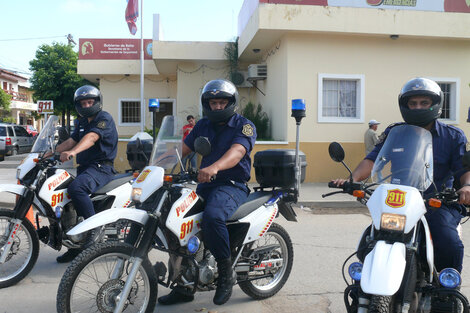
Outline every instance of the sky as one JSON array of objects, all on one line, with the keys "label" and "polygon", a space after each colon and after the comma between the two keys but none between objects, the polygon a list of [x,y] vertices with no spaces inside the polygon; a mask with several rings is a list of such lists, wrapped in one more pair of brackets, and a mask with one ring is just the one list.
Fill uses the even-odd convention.
[{"label": "sky", "polygon": [[[55,42],[67,44],[66,34],[71,34],[77,45],[73,50],[78,51],[78,44],[79,38],[133,38],[140,39],[141,34],[140,23],[140,16],[137,22],[138,31],[135,36],[131,35],[125,19],[126,0],[18,0],[12,1],[0,0],[0,9],[2,16],[0,23],[0,68],[23,72],[29,72],[29,61],[34,59],[37,48],[43,44],[51,44]],[[237,17],[244,0],[143,0],[144,39],[151,39],[153,35],[153,14],[160,14],[160,23],[163,33],[163,40],[170,41],[233,41],[237,35]]]}]

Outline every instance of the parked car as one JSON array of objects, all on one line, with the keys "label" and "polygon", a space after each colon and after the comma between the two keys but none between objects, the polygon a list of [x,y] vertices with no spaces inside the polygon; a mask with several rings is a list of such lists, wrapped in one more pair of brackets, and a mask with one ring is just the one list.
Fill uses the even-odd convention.
[{"label": "parked car", "polygon": [[33,136],[34,137],[38,135],[38,131],[36,129],[33,125],[24,125],[25,128],[27,132]]},{"label": "parked car", "polygon": [[5,140],[0,134],[0,161],[3,161],[6,154],[7,153],[5,145]]},{"label": "parked car", "polygon": [[13,124],[4,123],[0,123],[0,140],[3,139],[5,143],[7,154],[11,155],[15,155],[19,153],[25,153],[30,152],[35,139],[32,135],[27,132],[25,128],[19,125]]}]

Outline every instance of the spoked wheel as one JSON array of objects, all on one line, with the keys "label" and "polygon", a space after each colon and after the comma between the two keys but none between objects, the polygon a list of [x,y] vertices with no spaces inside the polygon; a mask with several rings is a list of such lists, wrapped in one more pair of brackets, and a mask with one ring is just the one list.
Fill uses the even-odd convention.
[{"label": "spoked wheel", "polygon": [[[248,273],[248,277],[249,281],[244,281],[239,283],[240,288],[249,296],[257,300],[271,297],[281,289],[289,277],[292,268],[293,260],[293,248],[291,240],[287,232],[280,225],[273,223],[265,235],[253,243],[250,251],[262,251],[263,248],[274,248],[270,252],[265,254],[261,263],[252,271]],[[257,279],[255,278],[265,276],[264,278]]]},{"label": "spoked wheel", "polygon": [[[25,218],[13,237],[13,243],[4,263],[0,265],[0,288],[3,288],[11,286],[23,279],[32,269],[37,260],[39,252],[39,240],[34,226]],[[0,209],[0,256],[3,251],[8,241],[8,237],[14,224],[10,222],[14,217],[14,213],[12,210],[4,209]]]},{"label": "spoked wheel", "polygon": [[[64,274],[59,285],[57,297],[57,312],[113,312],[117,303],[117,299],[126,283],[127,277],[132,266],[130,262],[133,246],[120,242],[113,241],[95,245],[84,251],[73,261]],[[145,259],[142,263],[132,285],[130,293],[125,305],[125,312],[153,312],[156,303],[157,293],[157,280],[149,260]]]}]

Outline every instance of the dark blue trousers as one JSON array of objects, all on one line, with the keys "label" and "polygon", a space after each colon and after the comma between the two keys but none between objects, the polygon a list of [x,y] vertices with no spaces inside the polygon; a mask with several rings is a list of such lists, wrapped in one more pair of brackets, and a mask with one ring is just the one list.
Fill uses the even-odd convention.
[{"label": "dark blue trousers", "polygon": [[230,218],[240,205],[244,203],[248,197],[249,191],[245,184],[239,183],[233,183],[228,182],[227,184],[198,188],[197,192],[205,201],[205,207],[202,222],[202,230],[204,242],[214,256],[217,261],[230,258],[231,255],[228,231],[226,225],[226,221]]},{"label": "dark blue trousers", "polygon": [[85,219],[95,214],[93,204],[90,198],[90,194],[94,192],[112,180],[115,172],[112,166],[93,164],[86,167],[81,166],[77,168],[77,176],[73,182],[68,187],[68,191],[78,215],[84,217]]},{"label": "dark blue trousers", "polygon": [[437,270],[440,271],[445,268],[453,268],[461,272],[462,268],[464,252],[464,246],[460,238],[456,229],[462,217],[459,210],[454,208],[442,207],[434,211],[429,209],[425,216],[429,225],[434,247],[434,264]]}]

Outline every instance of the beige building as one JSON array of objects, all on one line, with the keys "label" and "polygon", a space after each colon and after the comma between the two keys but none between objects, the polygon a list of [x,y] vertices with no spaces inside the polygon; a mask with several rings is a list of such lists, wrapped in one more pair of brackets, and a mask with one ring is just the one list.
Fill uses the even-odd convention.
[{"label": "beige building", "polygon": [[35,117],[31,114],[37,111],[38,106],[33,100],[33,94],[29,86],[28,79],[25,77],[13,72],[4,69],[0,69],[0,85],[3,90],[11,96],[10,112],[4,114],[11,117],[16,120],[16,124],[23,125],[33,125],[37,128]]},{"label": "beige building", "polygon": [[[363,134],[370,119],[381,121],[379,133],[390,123],[402,121],[397,102],[398,93],[405,81],[417,76],[427,77],[436,80],[441,86],[445,95],[443,121],[461,128],[470,136],[470,128],[466,122],[470,98],[470,20],[465,2],[452,6],[444,0],[430,1],[312,0],[246,0],[239,14],[239,69],[245,80],[240,82],[241,104],[245,105],[249,101],[262,104],[270,119],[271,142],[257,142],[255,151],[276,148],[293,148],[295,140],[295,123],[290,116],[291,99],[305,98],[307,113],[301,127],[301,149],[307,156],[308,163],[306,180],[312,182],[325,182],[335,177],[346,176],[346,171],[328,158],[327,146],[332,140],[342,143],[346,151],[346,162],[353,167],[364,157]],[[211,79],[228,76],[228,63],[224,54],[226,43],[202,42],[167,42],[158,40],[158,22],[156,22],[154,39],[146,46],[152,53],[145,62],[145,99],[158,98],[165,101],[165,114],[188,115],[202,115],[198,97],[203,85]],[[150,115],[147,111],[142,119],[140,115],[139,62],[137,58],[132,60],[100,59],[84,59],[81,52],[79,62],[79,74],[87,78],[98,80],[104,95],[104,108],[115,117],[121,137],[129,137],[139,131],[143,119],[147,128],[151,128]],[[125,169],[125,139],[121,139],[118,169]]]}]

